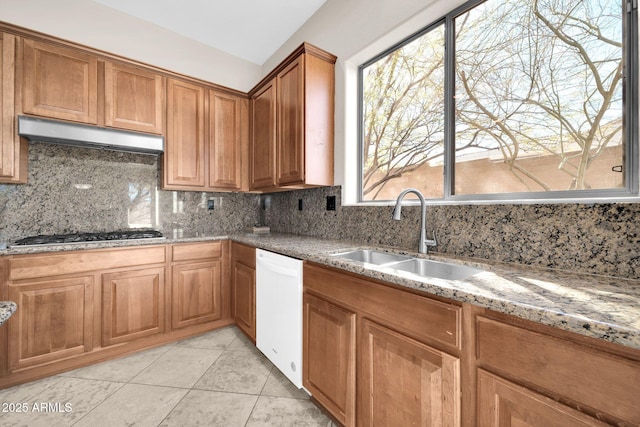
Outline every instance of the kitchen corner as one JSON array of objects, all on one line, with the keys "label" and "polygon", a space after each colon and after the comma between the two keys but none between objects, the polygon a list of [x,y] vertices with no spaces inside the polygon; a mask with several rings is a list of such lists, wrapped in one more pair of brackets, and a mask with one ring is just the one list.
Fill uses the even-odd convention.
[{"label": "kitchen corner", "polygon": [[[303,395],[302,409],[329,414],[333,422],[346,426],[411,424],[485,426],[476,419],[512,408],[522,412],[521,423],[544,427],[577,419],[584,425],[640,426],[640,260],[639,203],[565,203],[570,199],[519,199],[503,203],[502,199],[446,198],[431,204],[414,188],[400,190],[395,210],[386,203],[344,204],[343,187],[333,183],[348,168],[337,102],[346,88],[336,86],[336,56],[303,41],[249,91],[241,91],[0,22],[3,151],[0,168],[0,246],[0,324],[0,390],[35,381],[59,380],[77,369],[94,366],[143,352],[163,354],[156,370],[190,381],[160,384],[172,398],[171,412],[187,394],[211,397],[219,392],[216,374],[204,377],[220,360],[232,374],[224,383],[256,370],[265,382],[244,378],[253,390],[231,389],[225,399],[251,399],[248,414],[273,396],[262,396],[268,376],[294,389],[287,398]],[[19,130],[32,122],[72,132],[122,133],[120,141],[96,151],[95,143],[69,136],[45,135]],[[151,384],[132,382],[149,364],[121,382],[138,391]],[[166,405],[151,393],[136,392],[157,407]],[[84,424],[102,416],[95,401]],[[407,192],[419,196],[420,205],[405,199]],[[146,150],[139,138],[153,140],[154,146]],[[138,140],[133,152],[126,140]],[[215,407],[203,399],[197,407]]]}]

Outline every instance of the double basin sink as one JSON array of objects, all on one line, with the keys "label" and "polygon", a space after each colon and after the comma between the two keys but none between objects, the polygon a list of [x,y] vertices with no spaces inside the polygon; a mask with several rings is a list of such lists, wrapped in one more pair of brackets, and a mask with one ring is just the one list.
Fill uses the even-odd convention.
[{"label": "double basin sink", "polygon": [[393,270],[395,274],[402,275],[409,274],[424,277],[428,277],[449,280],[464,280],[474,275],[483,271],[479,269],[469,266],[413,257],[397,254],[365,249],[346,252],[331,255],[338,258],[356,261],[375,266],[387,268]]}]

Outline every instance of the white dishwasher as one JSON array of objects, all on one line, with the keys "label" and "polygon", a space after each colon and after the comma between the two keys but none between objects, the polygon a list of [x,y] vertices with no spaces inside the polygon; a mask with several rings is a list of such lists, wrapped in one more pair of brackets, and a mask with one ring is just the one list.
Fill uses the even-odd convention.
[{"label": "white dishwasher", "polygon": [[259,249],[256,249],[256,347],[296,386],[302,389],[302,261],[297,259]]}]

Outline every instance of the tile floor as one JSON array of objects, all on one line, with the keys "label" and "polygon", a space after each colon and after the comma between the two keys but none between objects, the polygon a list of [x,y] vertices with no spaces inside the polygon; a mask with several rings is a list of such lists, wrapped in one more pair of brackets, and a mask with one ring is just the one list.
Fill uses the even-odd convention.
[{"label": "tile floor", "polygon": [[0,391],[0,425],[4,427],[13,426],[89,426],[93,427],[140,426],[279,426],[320,426],[331,427],[335,426],[308,398],[307,394],[295,388],[253,345],[236,327],[228,327],[188,339],[125,357],[83,368]]}]

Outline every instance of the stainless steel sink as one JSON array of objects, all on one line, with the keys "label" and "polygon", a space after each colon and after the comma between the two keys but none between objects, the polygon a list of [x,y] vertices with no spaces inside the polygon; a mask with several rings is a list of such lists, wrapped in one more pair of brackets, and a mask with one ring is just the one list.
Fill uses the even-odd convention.
[{"label": "stainless steel sink", "polygon": [[342,253],[334,254],[332,256],[376,265],[384,265],[413,259],[411,257],[390,253],[364,249],[362,250],[356,250]]},{"label": "stainless steel sink", "polygon": [[416,258],[396,263],[391,266],[394,270],[403,271],[425,277],[431,277],[449,280],[463,280],[475,274],[482,272],[483,270],[478,269],[468,266],[424,259],[414,259]]},{"label": "stainless steel sink", "polygon": [[438,278],[448,280],[464,280],[484,270],[464,265],[426,259],[367,249],[357,250],[333,254],[334,257],[356,261],[381,267],[393,271],[398,275],[404,275],[409,274],[424,277]]}]

